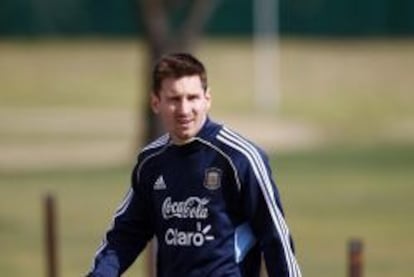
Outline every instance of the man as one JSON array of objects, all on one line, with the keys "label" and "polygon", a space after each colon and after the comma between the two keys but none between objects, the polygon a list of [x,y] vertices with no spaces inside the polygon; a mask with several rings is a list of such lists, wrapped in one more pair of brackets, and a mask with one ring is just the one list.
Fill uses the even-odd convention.
[{"label": "man", "polygon": [[115,214],[113,223],[96,255],[90,276],[119,277],[133,262],[154,235],[158,240],[157,262],[157,277],[188,277],[211,276],[253,277],[259,276],[261,256],[263,252],[269,277],[297,277],[301,275],[294,253],[290,234],[285,221],[277,190],[271,176],[271,172],[267,158],[263,151],[233,131],[214,122],[208,117],[211,101],[211,95],[207,83],[206,71],[202,63],[189,54],[177,53],[163,56],[155,66],[153,72],[153,89],[151,97],[152,109],[160,118],[168,133],[151,143],[142,150],[132,174],[131,188]]}]

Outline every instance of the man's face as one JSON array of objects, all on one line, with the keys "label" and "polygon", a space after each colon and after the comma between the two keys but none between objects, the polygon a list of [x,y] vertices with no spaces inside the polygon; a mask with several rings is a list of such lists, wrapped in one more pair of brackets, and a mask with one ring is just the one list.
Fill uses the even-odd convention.
[{"label": "man's face", "polygon": [[174,143],[181,144],[187,142],[197,134],[205,121],[208,112],[210,108],[211,100],[210,92],[203,89],[199,76],[194,75],[192,76],[187,76],[177,79],[169,78],[162,81],[160,90],[158,96],[153,93],[151,97],[151,103],[153,111],[160,116],[161,121],[169,133]]}]

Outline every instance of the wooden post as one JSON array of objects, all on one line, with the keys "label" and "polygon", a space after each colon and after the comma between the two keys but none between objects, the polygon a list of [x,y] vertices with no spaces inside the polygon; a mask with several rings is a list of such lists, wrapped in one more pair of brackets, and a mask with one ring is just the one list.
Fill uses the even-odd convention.
[{"label": "wooden post", "polygon": [[349,266],[349,277],[362,277],[363,275],[363,244],[361,240],[359,239],[351,239],[348,244]]},{"label": "wooden post", "polygon": [[158,244],[156,239],[154,238],[153,238],[148,246],[148,256],[147,254],[148,261],[148,266],[147,264],[148,271],[148,275],[146,276],[152,277],[156,277],[157,272],[156,267],[156,260],[157,246]]},{"label": "wooden post", "polygon": [[47,194],[44,199],[44,220],[45,242],[46,266],[47,272],[46,277],[58,277],[57,252],[57,247],[56,224],[56,214],[55,199],[51,194]]},{"label": "wooden post", "polygon": [[265,263],[264,256],[265,255],[261,254],[261,258],[260,273],[260,277],[268,277],[267,270],[266,272],[266,267]]}]

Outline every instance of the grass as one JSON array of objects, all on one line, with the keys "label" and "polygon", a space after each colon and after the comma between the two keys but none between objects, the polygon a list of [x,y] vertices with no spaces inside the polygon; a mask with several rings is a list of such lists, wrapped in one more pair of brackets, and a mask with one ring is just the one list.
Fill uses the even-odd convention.
[{"label": "grass", "polygon": [[[67,169],[39,172],[13,173],[2,173],[1,184],[2,197],[0,219],[0,231],[4,240],[3,246],[6,251],[2,256],[1,260],[5,265],[0,268],[2,274],[6,265],[12,270],[7,276],[26,276],[30,273],[34,276],[41,276],[44,264],[43,253],[43,229],[42,198],[49,192],[57,196],[59,221],[60,253],[60,259],[64,276],[79,276],[88,270],[91,260],[105,229],[109,226],[110,216],[127,188],[129,176],[129,169],[125,166],[112,168],[91,168],[83,170],[75,170]],[[134,272],[141,273],[139,265]]]},{"label": "grass", "polygon": [[[346,242],[353,237],[363,238],[365,245],[366,275],[379,277],[392,276],[411,276],[414,225],[412,221],[413,195],[414,136],[413,83],[410,73],[414,71],[414,41],[316,41],[282,40],[280,53],[282,101],[278,107],[270,111],[261,111],[254,104],[252,73],[252,43],[241,40],[208,40],[197,51],[206,60],[214,97],[213,114],[220,118],[239,117],[244,119],[268,117],[314,128],[324,140],[310,148],[296,148],[269,154],[287,215],[287,219],[295,239],[304,276],[346,276]],[[4,41],[0,42],[0,243],[0,276],[40,276],[44,274],[42,210],[41,201],[47,191],[56,194],[58,202],[60,249],[61,276],[80,276],[88,269],[94,252],[115,208],[127,189],[137,143],[135,139],[143,126],[139,111],[144,103],[145,72],[139,64],[145,62],[145,47],[138,41]],[[143,276],[144,258],[140,258],[126,276]]]},{"label": "grass", "polygon": [[[295,237],[299,258],[306,276],[346,276],[346,242],[353,237],[362,238],[366,246],[365,256],[367,276],[409,276],[412,272],[410,264],[412,258],[410,254],[414,245],[412,237],[414,225],[411,219],[414,207],[411,197],[414,193],[412,183],[414,175],[410,169],[414,166],[414,147],[384,147],[368,149],[326,149],[272,156],[271,160],[283,199],[290,227]],[[66,169],[20,173],[1,172],[0,231],[2,235],[1,273],[10,276],[25,276],[29,272],[36,276],[41,275],[43,270],[42,219],[41,199],[47,191],[52,191],[58,198],[59,227],[62,270],[65,276],[79,275],[88,268],[92,254],[99,243],[100,236],[108,225],[110,216],[127,188],[131,165],[77,169]],[[130,276],[140,276],[140,263],[133,267]]]},{"label": "grass", "polygon": [[414,176],[411,169],[414,164],[414,147],[382,146],[361,149],[347,148],[338,148],[277,156],[272,161],[278,172],[277,176],[286,203],[288,218],[294,230],[300,257],[303,263],[304,272],[309,276],[344,276],[347,241],[354,237],[361,238],[365,244],[364,258],[366,267],[366,276],[410,276],[412,271],[409,265],[412,260],[410,253],[414,243],[410,237],[414,229],[414,225],[411,218],[414,205],[410,199],[413,192],[412,180]]}]

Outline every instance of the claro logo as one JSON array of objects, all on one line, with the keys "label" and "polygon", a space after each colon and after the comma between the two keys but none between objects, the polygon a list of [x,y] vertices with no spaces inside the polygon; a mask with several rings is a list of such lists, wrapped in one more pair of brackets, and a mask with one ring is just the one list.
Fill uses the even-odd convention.
[{"label": "claro logo", "polygon": [[[192,196],[183,201],[172,201],[171,197],[167,197],[162,204],[162,214],[164,219],[167,220],[173,218],[203,220],[208,218],[209,212],[208,207],[209,199]],[[211,225],[202,226],[202,222],[196,222],[196,227],[194,231],[182,230],[175,228],[168,228],[165,233],[164,239],[166,244],[172,246],[188,246],[201,247],[207,241],[214,240],[214,236],[210,234],[212,227]]]},{"label": "claro logo", "polygon": [[196,232],[188,231],[181,231],[175,228],[170,228],[166,230],[165,237],[165,244],[172,246],[192,246],[199,247],[203,246],[206,241],[214,240],[214,236],[209,234],[212,225],[208,225],[203,228],[200,222],[196,222]]},{"label": "claro logo", "polygon": [[162,207],[162,214],[164,219],[169,219],[174,217],[179,218],[188,219],[186,218],[199,219],[206,219],[208,216],[208,211],[207,204],[209,203],[209,199],[192,196],[183,201],[177,201],[175,202],[171,200],[171,197],[167,197],[164,201]]}]

